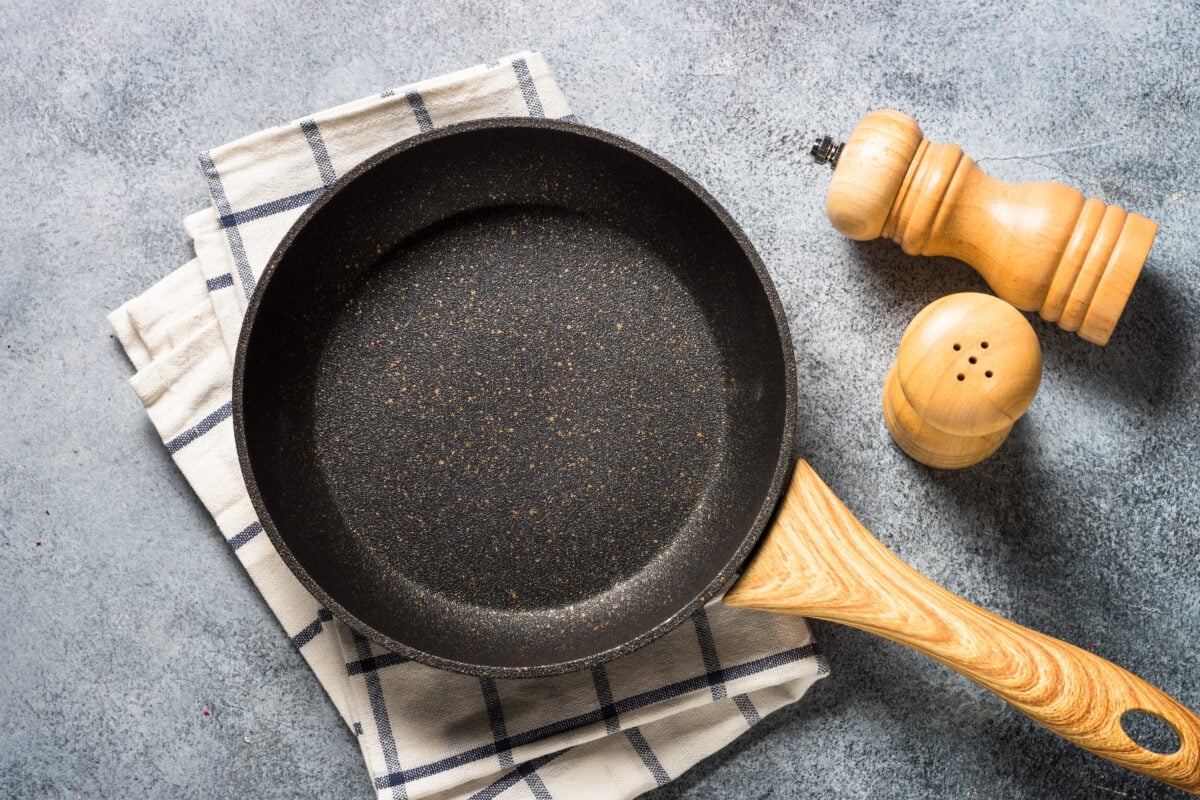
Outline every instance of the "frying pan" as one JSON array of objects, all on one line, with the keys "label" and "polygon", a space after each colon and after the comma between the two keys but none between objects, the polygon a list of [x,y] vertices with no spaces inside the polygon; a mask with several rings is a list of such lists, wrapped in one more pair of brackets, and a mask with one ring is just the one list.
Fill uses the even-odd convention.
[{"label": "frying pan", "polygon": [[[786,317],[762,262],[736,223],[699,185],[663,159],[619,137],[561,121],[505,119],[465,123],[410,138],[352,170],[310,207],[280,244],[249,303],[233,376],[235,435],[246,485],[265,531],[301,582],[337,616],[380,645],[438,668],[508,678],[574,671],[625,654],[664,634],[724,589],[726,604],[837,621],[886,637],[933,657],[991,690],[1036,721],[1097,755],[1193,793],[1200,793],[1200,719],[1165,693],[1091,653],[1011,623],[951,594],[906,566],[865,530],[805,462],[792,463],[796,418],[795,366]],[[1120,717],[1134,709],[1166,721],[1182,744],[1172,755],[1145,750],[1124,734]]]}]

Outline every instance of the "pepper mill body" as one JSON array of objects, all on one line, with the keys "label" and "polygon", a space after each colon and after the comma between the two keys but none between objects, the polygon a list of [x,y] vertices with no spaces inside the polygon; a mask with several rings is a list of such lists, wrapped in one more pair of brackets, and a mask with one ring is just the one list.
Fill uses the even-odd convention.
[{"label": "pepper mill body", "polygon": [[1158,226],[1147,218],[1084,196],[1072,187],[1050,182],[1011,184],[987,176],[957,145],[930,143],[912,118],[894,110],[879,110],[865,116],[838,153],[826,203],[830,220],[841,233],[856,240],[889,237],[910,255],[945,255],[961,259],[976,269],[1000,298],[1023,310],[1032,311],[1093,343],[1107,344],[1148,255]]}]

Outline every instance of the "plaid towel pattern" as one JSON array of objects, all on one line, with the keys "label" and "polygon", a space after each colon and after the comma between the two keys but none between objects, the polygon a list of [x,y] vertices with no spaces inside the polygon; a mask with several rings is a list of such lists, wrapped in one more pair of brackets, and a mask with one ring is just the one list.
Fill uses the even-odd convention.
[{"label": "plaid towel pattern", "polygon": [[798,699],[828,671],[803,619],[710,605],[674,632],[617,661],[572,675],[513,681],[483,679],[436,670],[377,647],[334,618],[294,578],[261,528],[240,476],[231,424],[232,362],[245,304],[276,245],[310,202],[349,168],[400,139],[449,123],[492,116],[546,116],[571,120],[570,110],[545,61],[537,53],[522,53],[449,75],[389,91],[251,135],[199,156],[213,206],[186,219],[185,226],[195,245],[196,257],[108,317],[137,371],[130,381],[171,454],[358,741],[379,798],[627,798],[663,784],[744,732],[762,717]]}]

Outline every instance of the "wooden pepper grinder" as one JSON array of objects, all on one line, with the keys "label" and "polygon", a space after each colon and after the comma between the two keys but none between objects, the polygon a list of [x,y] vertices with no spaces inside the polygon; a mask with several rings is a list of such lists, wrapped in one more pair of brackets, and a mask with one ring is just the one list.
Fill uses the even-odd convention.
[{"label": "wooden pepper grinder", "polygon": [[897,242],[909,255],[948,255],[966,261],[980,273],[999,297],[1100,345],[1107,344],[1149,252],[1158,225],[1150,219],[1084,196],[1073,188],[1050,182],[1011,184],[988,177],[958,145],[930,143],[912,118],[895,110],[876,110],[863,118],[842,146],[826,136],[811,149],[814,159],[835,166],[825,205],[834,227],[849,238],[866,241],[882,236]]},{"label": "wooden pepper grinder", "polygon": [[976,464],[994,453],[1006,439],[1015,421],[1026,412],[1041,382],[1042,360],[1037,336],[1024,316],[1007,302],[983,293],[960,293],[944,297],[928,305],[916,315],[904,333],[896,360],[884,379],[883,417],[896,444],[916,461],[938,468],[959,468]]}]

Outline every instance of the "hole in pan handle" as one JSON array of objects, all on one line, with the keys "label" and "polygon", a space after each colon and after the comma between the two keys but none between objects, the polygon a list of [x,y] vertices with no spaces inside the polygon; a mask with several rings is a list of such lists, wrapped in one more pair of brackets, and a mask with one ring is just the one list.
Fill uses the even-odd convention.
[{"label": "hole in pan handle", "polygon": [[[844,624],[887,638],[939,661],[991,691],[1036,722],[1069,741],[1109,761],[1193,794],[1200,794],[1200,718],[1176,700],[1140,678],[1090,652],[1008,621],[947,591],[905,564],[867,531],[806,462],[799,461],[775,520],[740,578],[724,599],[729,605],[774,612],[791,613]],[[1122,728],[1122,717],[1129,711],[1145,711],[1166,723],[1179,739],[1178,750],[1160,754],[1136,744]]]}]

